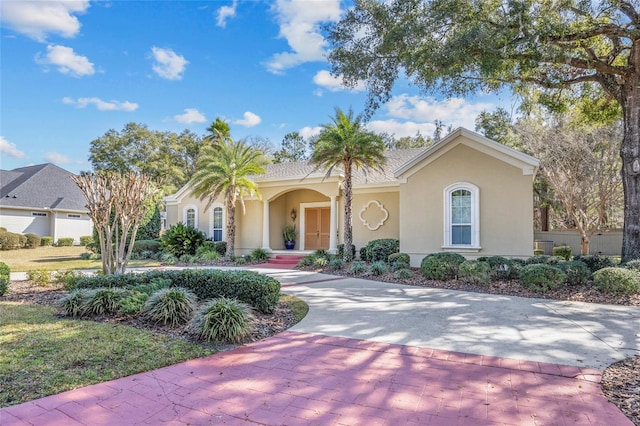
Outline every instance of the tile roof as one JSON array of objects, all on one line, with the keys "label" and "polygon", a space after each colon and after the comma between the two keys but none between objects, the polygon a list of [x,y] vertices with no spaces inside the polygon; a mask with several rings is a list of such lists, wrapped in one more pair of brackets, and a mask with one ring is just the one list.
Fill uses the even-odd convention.
[{"label": "tile roof", "polygon": [[72,173],[52,164],[43,164],[19,168],[12,170],[0,170],[0,206],[44,209],[42,208],[80,211],[86,211],[86,200],[83,193],[71,179]]}]

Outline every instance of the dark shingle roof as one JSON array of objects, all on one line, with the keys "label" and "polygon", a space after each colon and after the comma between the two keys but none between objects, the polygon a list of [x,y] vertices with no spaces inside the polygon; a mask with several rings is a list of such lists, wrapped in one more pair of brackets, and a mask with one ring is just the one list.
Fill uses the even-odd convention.
[{"label": "dark shingle roof", "polygon": [[83,193],[71,178],[72,173],[52,164],[46,164],[24,167],[8,171],[0,169],[0,206],[44,209],[42,208],[81,211],[86,211],[86,199]]}]

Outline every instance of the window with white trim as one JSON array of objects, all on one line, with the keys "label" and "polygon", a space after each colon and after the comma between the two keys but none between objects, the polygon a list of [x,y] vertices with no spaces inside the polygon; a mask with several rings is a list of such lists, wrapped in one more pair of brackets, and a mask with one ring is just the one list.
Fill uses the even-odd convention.
[{"label": "window with white trim", "polygon": [[70,218],[81,218],[81,215],[79,214],[67,214],[67,217]]},{"label": "window with white trim", "polygon": [[480,226],[479,215],[479,188],[471,183],[461,182],[449,186],[444,190],[445,206],[445,236],[444,247],[460,247],[477,248],[480,246],[479,231]]},{"label": "window with white trim", "polygon": [[184,222],[186,226],[193,227],[195,228],[197,225],[197,209],[193,206],[187,206],[184,210]]},{"label": "window with white trim", "polygon": [[223,241],[223,209],[220,207],[215,207],[212,211],[212,228],[211,239],[214,241]]},{"label": "window with white trim", "polygon": [[47,213],[37,212],[32,212],[32,216],[41,217],[47,217]]}]

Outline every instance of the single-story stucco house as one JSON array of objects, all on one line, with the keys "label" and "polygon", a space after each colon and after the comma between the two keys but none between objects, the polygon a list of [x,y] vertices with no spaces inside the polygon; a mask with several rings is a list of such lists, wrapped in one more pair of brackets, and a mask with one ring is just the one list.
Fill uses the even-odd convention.
[{"label": "single-story stucco house", "polygon": [[[373,239],[388,238],[400,239],[400,252],[409,253],[414,267],[429,253],[448,251],[459,253],[470,258],[492,255],[527,257],[533,255],[533,180],[539,166],[539,160],[460,127],[429,148],[388,151],[385,171],[354,172],[353,182],[353,241],[358,249]],[[285,250],[282,232],[284,225],[294,223],[299,231],[296,250],[307,251],[322,248],[333,252],[342,241],[344,207],[341,187],[342,177],[338,171],[325,179],[325,170],[315,171],[307,161],[267,165],[265,175],[255,176],[262,198],[247,198],[245,214],[240,207],[236,211],[236,252],[243,255],[258,247],[273,251]],[[181,222],[199,228],[214,240],[225,240],[225,214],[222,197],[205,212],[206,201],[193,196],[190,186],[186,185],[176,193],[164,199],[168,226]]]},{"label": "single-story stucco house", "polygon": [[33,233],[42,236],[52,236],[55,242],[60,238],[73,238],[78,245],[80,236],[92,235],[93,225],[85,206],[87,202],[83,193],[71,178],[72,173],[50,163],[7,170],[0,170],[0,227],[4,227],[10,232],[22,234]]}]

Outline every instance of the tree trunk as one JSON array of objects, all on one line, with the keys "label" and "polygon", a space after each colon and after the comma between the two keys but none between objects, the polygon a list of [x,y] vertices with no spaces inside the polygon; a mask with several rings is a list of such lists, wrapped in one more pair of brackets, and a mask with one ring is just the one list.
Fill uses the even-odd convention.
[{"label": "tree trunk", "polygon": [[235,215],[236,207],[234,201],[229,200],[226,207],[227,209],[227,233],[226,244],[227,242],[226,251],[226,256],[230,257],[234,256],[235,246],[235,232],[236,228],[235,223]]},{"label": "tree trunk", "polygon": [[581,255],[587,255],[589,254],[589,250],[590,240],[586,233],[582,232],[581,239]]},{"label": "tree trunk", "polygon": [[623,244],[622,249],[622,262],[640,259],[640,71],[630,78],[623,90],[625,90],[623,95],[624,129],[624,136],[620,151],[623,164],[622,169],[622,179],[625,205],[624,210]]},{"label": "tree trunk", "polygon": [[345,262],[351,262],[353,259],[353,254],[351,249],[353,242],[352,217],[352,168],[350,163],[344,165],[344,180],[343,187],[345,200],[344,215],[344,253],[343,258]]}]

